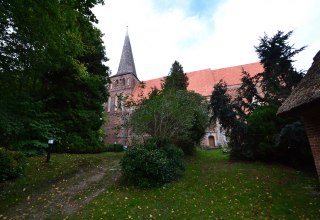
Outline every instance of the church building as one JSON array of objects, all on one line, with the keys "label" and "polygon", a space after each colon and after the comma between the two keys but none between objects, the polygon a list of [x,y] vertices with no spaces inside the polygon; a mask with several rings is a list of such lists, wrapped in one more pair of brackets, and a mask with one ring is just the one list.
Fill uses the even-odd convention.
[{"label": "church building", "polygon": [[[117,73],[110,77],[111,82],[108,87],[110,95],[105,105],[105,110],[107,115],[105,143],[120,143],[124,145],[131,145],[131,134],[130,130],[122,126],[125,123],[126,117],[132,110],[125,107],[123,97],[131,97],[135,100],[137,100],[140,94],[148,95],[152,88],[161,88],[161,83],[164,77],[144,81],[142,86],[135,68],[134,60],[128,32],[125,37],[122,53]],[[219,69],[207,69],[199,70],[187,73],[189,85],[187,89],[200,94],[209,100],[213,90],[213,86],[219,82],[222,79],[227,83],[229,92],[233,96],[236,90],[241,84],[241,77],[243,69],[253,76],[263,71],[263,66],[258,62],[256,63],[247,64]],[[226,138],[224,134],[221,130],[219,124],[209,127],[201,141],[200,146],[212,148],[221,146],[226,143]]]}]

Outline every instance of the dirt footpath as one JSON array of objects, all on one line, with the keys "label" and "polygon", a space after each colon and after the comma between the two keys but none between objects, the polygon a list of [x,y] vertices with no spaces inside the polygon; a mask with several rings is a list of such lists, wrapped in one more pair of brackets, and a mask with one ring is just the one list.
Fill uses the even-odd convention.
[{"label": "dirt footpath", "polygon": [[110,158],[106,158],[100,162],[98,166],[83,168],[73,175],[67,178],[61,180],[50,185],[40,193],[36,191],[32,194],[24,201],[15,207],[14,207],[8,211],[7,219],[45,219],[51,216],[64,215],[70,215],[75,213],[112,185],[116,183],[120,176],[120,169],[119,160],[117,159],[110,160]]}]

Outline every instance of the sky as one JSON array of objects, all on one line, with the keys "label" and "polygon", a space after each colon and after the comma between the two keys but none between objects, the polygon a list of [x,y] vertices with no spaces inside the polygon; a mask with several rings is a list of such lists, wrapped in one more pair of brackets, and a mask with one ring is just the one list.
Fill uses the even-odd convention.
[{"label": "sky", "polygon": [[133,0],[105,0],[105,4],[96,6],[93,11],[100,22],[96,25],[104,33],[103,40],[105,44],[107,56],[110,60],[106,63],[110,68],[113,75],[117,73],[119,63],[125,36],[127,29],[127,25],[137,73],[139,80],[147,80],[168,75],[172,64],[176,59],[183,67],[185,72],[189,72],[208,68],[215,69],[251,63],[259,61],[254,46],[259,46],[259,38],[267,34],[270,38],[279,30],[286,32],[293,30],[294,32],[289,41],[297,49],[303,46],[308,47],[293,58],[297,61],[293,65],[299,70],[306,70],[311,66],[314,56],[320,49],[320,0],[314,0]]}]

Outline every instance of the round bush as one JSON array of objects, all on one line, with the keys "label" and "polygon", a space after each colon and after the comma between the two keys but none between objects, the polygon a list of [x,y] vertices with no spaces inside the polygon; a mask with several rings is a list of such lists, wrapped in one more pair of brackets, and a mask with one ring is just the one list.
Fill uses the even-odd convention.
[{"label": "round bush", "polygon": [[159,139],[156,141],[148,141],[146,144],[137,146],[130,149],[128,151],[124,156],[121,161],[121,165],[123,174],[127,179],[129,183],[139,187],[146,188],[160,186],[164,184],[172,181],[178,178],[182,173],[184,171],[183,154],[182,150],[170,144],[166,144],[166,141],[159,141]]},{"label": "round bush", "polygon": [[24,154],[20,152],[15,152],[6,150],[2,148],[0,148],[0,181],[11,179],[15,178],[23,174],[25,169],[25,163],[26,163]]}]

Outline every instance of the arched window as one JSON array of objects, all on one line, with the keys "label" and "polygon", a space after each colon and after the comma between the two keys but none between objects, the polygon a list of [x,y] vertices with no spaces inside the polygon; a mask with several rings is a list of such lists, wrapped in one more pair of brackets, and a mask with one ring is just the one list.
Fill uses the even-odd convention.
[{"label": "arched window", "polygon": [[128,87],[130,84],[130,79],[128,77],[127,82]]},{"label": "arched window", "polygon": [[116,94],[114,101],[115,99],[114,104],[114,110],[117,111],[118,107],[118,97]]},{"label": "arched window", "polygon": [[107,108],[107,112],[110,112],[111,104],[111,97],[108,98]]},{"label": "arched window", "polygon": [[125,79],[123,77],[122,82],[122,84],[125,85]]}]

